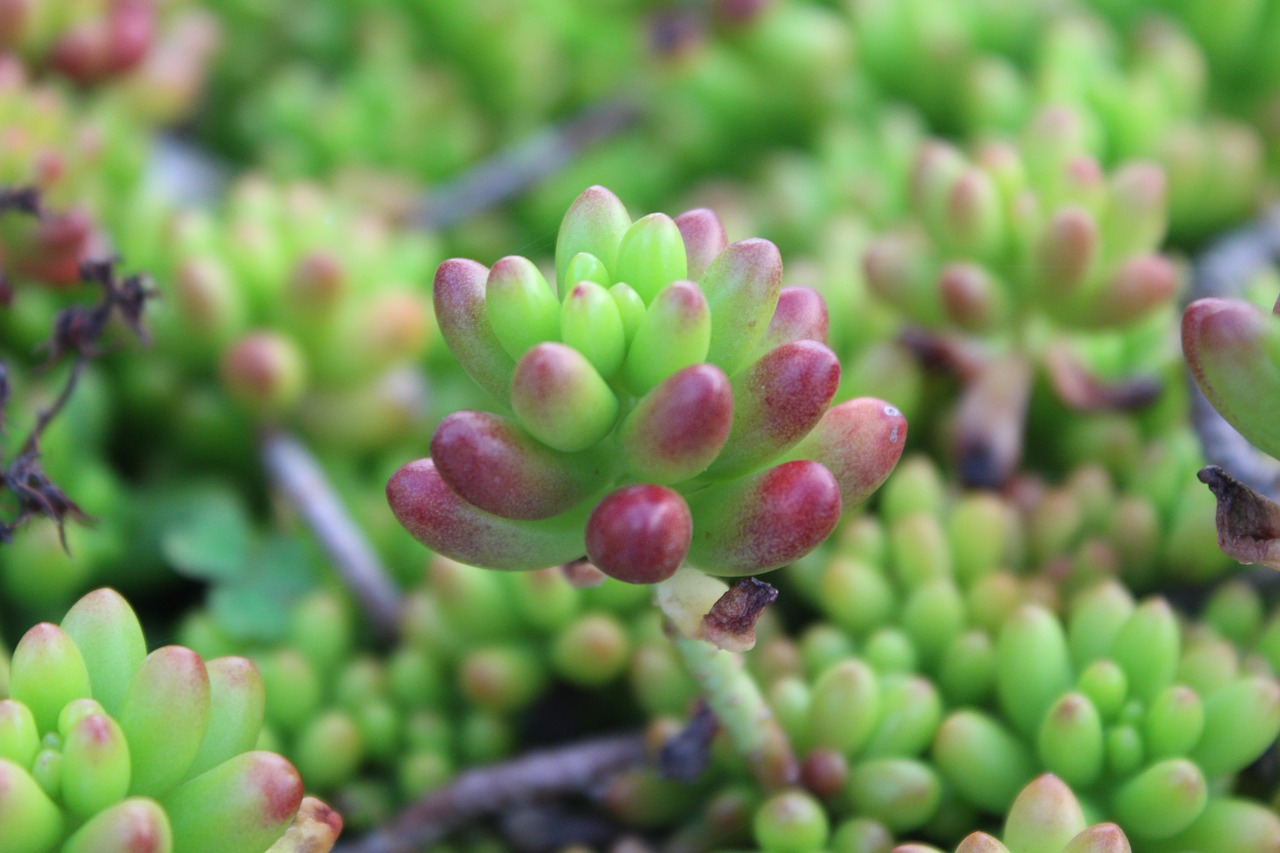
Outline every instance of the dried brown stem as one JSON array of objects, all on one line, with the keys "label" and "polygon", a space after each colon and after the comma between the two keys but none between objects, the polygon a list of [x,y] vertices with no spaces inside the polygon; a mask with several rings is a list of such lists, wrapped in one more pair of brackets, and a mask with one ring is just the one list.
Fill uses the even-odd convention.
[{"label": "dried brown stem", "polygon": [[740,581],[716,601],[710,611],[703,617],[700,637],[723,649],[734,651],[746,651],[754,647],[756,641],[755,626],[767,606],[778,598],[778,590],[757,578],[749,577]]},{"label": "dried brown stem", "polygon": [[482,816],[509,810],[543,797],[588,791],[601,780],[619,771],[644,764],[647,754],[646,737],[642,732],[587,740],[563,747],[538,752],[497,765],[473,769],[460,774],[446,787],[431,793],[405,811],[389,825],[361,839],[336,848],[337,853],[413,853],[435,842],[457,827]]},{"label": "dried brown stem", "polygon": [[1219,467],[1209,466],[1198,472],[1198,478],[1210,488],[1218,502],[1216,521],[1220,549],[1227,555],[1244,564],[1259,564],[1275,569],[1280,569],[1280,504],[1270,500],[1237,481]]},{"label": "dried brown stem", "polygon": [[350,517],[316,459],[299,440],[283,432],[269,431],[263,435],[260,444],[260,454],[267,473],[273,483],[299,512],[321,544],[341,578],[355,596],[373,628],[384,639],[393,639],[397,632],[401,606],[399,591],[364,534]]},{"label": "dried brown stem", "polygon": [[[13,519],[0,522],[0,544],[10,541],[14,531],[34,517],[47,517],[56,524],[63,549],[67,548],[64,525],[67,518],[86,524],[93,520],[45,474],[40,463],[40,442],[47,427],[63,410],[71,398],[89,361],[103,352],[101,341],[113,319],[120,319],[142,340],[148,340],[141,318],[146,302],[155,294],[143,277],[137,275],[120,278],[116,269],[117,258],[83,260],[79,265],[79,278],[102,287],[102,298],[92,306],[75,305],[61,310],[55,317],[52,335],[45,345],[49,353],[45,366],[55,364],[68,354],[74,355],[69,373],[59,393],[50,405],[37,413],[36,421],[14,458],[0,467],[0,490],[13,494],[19,507]],[[0,213],[14,211],[43,219],[45,215],[38,192],[31,190],[5,190],[0,187]],[[0,362],[0,410],[8,401],[10,392],[7,368]],[[12,295],[4,281],[0,279],[0,301],[7,302]],[[4,412],[0,411],[0,427],[4,426]]]},{"label": "dried brown stem", "polygon": [[50,423],[58,416],[69,401],[89,360],[88,354],[80,352],[72,363],[68,376],[57,398],[46,408],[39,411],[36,422],[24,442],[19,455],[37,453],[40,439]]},{"label": "dried brown stem", "polygon": [[547,129],[479,164],[452,181],[430,192],[410,218],[418,227],[428,230],[444,229],[463,221],[507,199],[561,169],[586,148],[631,126],[639,118],[639,107],[629,98],[623,97],[592,107],[579,116],[561,125]]}]

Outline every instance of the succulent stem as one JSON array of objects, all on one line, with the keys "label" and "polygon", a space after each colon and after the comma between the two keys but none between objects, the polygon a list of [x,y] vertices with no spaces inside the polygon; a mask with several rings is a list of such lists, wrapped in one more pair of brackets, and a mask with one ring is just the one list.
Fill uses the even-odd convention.
[{"label": "succulent stem", "polygon": [[674,642],[685,666],[700,686],[707,702],[728,735],[735,750],[746,760],[753,774],[765,790],[774,790],[796,782],[798,775],[798,765],[789,740],[773,716],[757,684],[744,667],[742,655],[718,648],[705,641],[676,636]]}]

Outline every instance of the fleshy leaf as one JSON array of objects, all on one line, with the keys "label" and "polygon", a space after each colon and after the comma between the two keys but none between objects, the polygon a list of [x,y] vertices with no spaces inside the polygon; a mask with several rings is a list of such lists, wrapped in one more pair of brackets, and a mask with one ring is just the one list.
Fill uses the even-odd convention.
[{"label": "fleshy leaf", "polygon": [[402,466],[389,480],[386,488],[387,498],[395,517],[416,539],[447,557],[470,565],[499,569],[533,569],[562,564],[577,559],[585,553],[581,518],[558,518],[535,522],[506,519],[487,513],[467,502],[450,489],[430,459],[420,459]]},{"label": "fleshy leaf", "polygon": [[686,501],[672,489],[653,484],[636,484],[618,489],[603,498],[593,510],[587,522],[585,539],[587,554],[593,564],[610,576],[628,583],[648,584],[661,582],[676,572],[687,554],[692,533],[692,522]]},{"label": "fleshy leaf", "polygon": [[821,464],[810,461],[795,461],[785,463],[750,476],[711,486],[693,495],[689,502],[694,521],[694,536],[689,560],[708,573],[729,576],[758,574],[794,561],[819,545],[833,530],[841,512],[840,491],[835,479]]},{"label": "fleshy leaf", "polygon": [[487,313],[485,295],[488,270],[477,262],[465,259],[449,259],[440,264],[435,275],[433,286],[433,302],[437,322],[444,340],[467,374],[486,391],[505,405],[509,400],[511,376],[516,364],[502,346],[491,324]]},{"label": "fleshy leaf", "polygon": [[1002,839],[1011,850],[1044,853],[1056,853],[1067,842],[1085,828],[1086,822],[1081,806],[1069,787],[1054,775],[1044,774],[1031,781],[1016,797],[1006,817]]},{"label": "fleshy leaf", "polygon": [[642,395],[679,370],[706,360],[711,332],[711,318],[706,298],[695,283],[687,281],[675,281],[653,298],[635,333],[623,367],[626,383],[635,394]]},{"label": "fleshy leaf", "polygon": [[681,234],[685,246],[687,259],[687,275],[690,279],[699,280],[712,261],[727,247],[728,242],[724,227],[718,216],[711,210],[704,208],[697,208],[685,212],[677,216],[674,221]]},{"label": "fleshy leaf", "polygon": [[763,355],[781,345],[800,340],[810,340],[825,344],[828,338],[829,318],[826,303],[822,295],[815,290],[804,287],[785,287],[780,292],[776,308],[757,350]]},{"label": "fleshy leaf", "polygon": [[587,252],[600,260],[616,282],[616,263],[619,243],[631,224],[631,220],[622,202],[609,190],[600,186],[593,186],[586,189],[574,200],[561,223],[556,243],[556,267],[557,281],[562,288],[571,283],[566,280],[569,263],[578,253]]},{"label": "fleshy leaf", "polygon": [[1269,455],[1280,458],[1280,318],[1241,300],[1211,298],[1194,301],[1184,312],[1182,327],[1183,350],[1196,383],[1220,414],[1247,439]]},{"label": "fleshy leaf", "polygon": [[613,391],[588,360],[576,350],[562,344],[547,342],[530,349],[518,363],[511,383],[511,403],[519,421],[534,437],[553,448],[567,452],[584,450],[599,442],[612,428],[619,413],[619,402]]},{"label": "fleshy leaf", "polygon": [[569,454],[555,450],[538,441],[511,419],[485,412],[459,411],[447,416],[437,428],[431,442],[432,457],[439,473],[457,494],[483,511],[510,519],[533,519],[548,518],[565,512],[602,486],[608,469],[603,454],[591,451]]},{"label": "fleshy leaf", "polygon": [[590,281],[581,281],[571,286],[559,315],[560,340],[583,354],[604,378],[613,376],[621,366],[627,350],[628,340],[619,304],[605,287]]},{"label": "fleshy leaf", "polygon": [[709,476],[718,478],[738,475],[758,467],[801,440],[821,420],[839,386],[840,364],[834,353],[824,345],[814,341],[797,341],[775,348],[732,380],[734,395],[733,425],[722,453],[707,471]]},{"label": "fleshy leaf", "polygon": [[559,299],[536,266],[526,258],[519,256],[508,256],[496,261],[488,273],[485,292],[485,306],[490,326],[507,354],[517,360],[529,349],[544,341],[559,339],[560,310]]},{"label": "fleshy leaf", "polygon": [[847,401],[829,409],[815,427],[785,456],[789,459],[811,459],[821,463],[835,476],[840,488],[845,512],[861,504],[888,478],[900,458],[906,443],[907,421],[898,409],[876,398],[864,397]]},{"label": "fleshy leaf", "polygon": [[652,213],[634,222],[622,237],[618,247],[616,267],[612,268],[614,279],[629,284],[647,304],[652,304],[655,297],[673,282],[688,278],[686,253],[680,230],[670,217],[660,213]]},{"label": "fleshy leaf", "polygon": [[717,256],[698,280],[707,300],[711,315],[711,334],[706,360],[719,366],[732,376],[747,363],[764,335],[775,312],[781,292],[782,262],[777,247],[767,240],[755,238],[733,243]]},{"label": "fleshy leaf", "polygon": [[721,451],[729,434],[734,408],[732,389],[723,371],[711,364],[701,363],[686,368],[670,376],[641,399],[624,422],[619,433],[629,469],[640,479],[666,484],[677,483],[697,475],[707,468]]}]

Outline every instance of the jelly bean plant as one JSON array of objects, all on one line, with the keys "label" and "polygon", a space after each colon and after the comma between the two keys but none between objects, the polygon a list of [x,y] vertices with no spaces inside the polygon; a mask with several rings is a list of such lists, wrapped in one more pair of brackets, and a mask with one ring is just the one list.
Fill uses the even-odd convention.
[{"label": "jelly bean plant", "polygon": [[743,584],[716,609],[727,588],[720,578],[754,576],[785,565],[814,549],[831,533],[843,512],[861,503],[884,481],[900,457],[908,428],[898,409],[879,399],[859,398],[831,406],[840,378],[840,362],[825,345],[827,310],[816,291],[781,287],[782,263],[774,244],[754,238],[729,244],[722,223],[709,209],[695,209],[673,218],[657,212],[633,221],[616,195],[598,185],[583,192],[568,210],[557,236],[554,287],[526,257],[506,256],[487,268],[473,260],[446,260],[434,276],[434,303],[441,334],[463,367],[508,413],[457,411],[444,418],[431,439],[432,456],[403,465],[387,483],[388,500],[397,518],[421,543],[460,562],[495,569],[531,570],[585,558],[610,577],[630,583],[655,585],[657,602],[676,625],[683,656],[702,685],[721,685],[711,702],[741,749],[759,754],[761,734],[751,719],[746,684],[726,687],[715,675],[732,661],[716,650],[750,647],[750,623],[740,626],[722,612],[755,596]]},{"label": "jelly bean plant", "polygon": [[[280,755],[254,749],[262,725],[265,700],[263,682],[253,662],[237,656],[206,661],[190,649],[170,644],[147,653],[142,629],[132,609],[118,593],[103,588],[82,598],[58,625],[42,622],[29,630],[14,649],[5,697],[0,700],[0,847],[12,853],[115,851],[187,851],[193,853],[324,850],[329,846],[302,847],[283,837],[303,805],[303,782],[294,767]],[[327,826],[330,846],[342,823],[336,814],[314,801],[308,805],[294,834]]]},{"label": "jelly bean plant", "polygon": [[1157,376],[1173,362],[1165,357],[1159,317],[1170,308],[1179,278],[1175,264],[1157,250],[1166,230],[1165,174],[1153,164],[1133,161],[1108,173],[1084,150],[1081,118],[1066,108],[1047,108],[1032,122],[1020,143],[989,142],[970,159],[949,142],[933,141],[920,147],[909,183],[915,221],[882,236],[865,252],[864,265],[870,290],[897,309],[918,328],[909,334],[917,348],[954,369],[964,386],[951,416],[951,451],[961,480],[971,486],[997,487],[1007,482],[1021,457],[1029,409],[1041,374],[1060,403],[1075,412],[1139,408],[1159,394]]}]

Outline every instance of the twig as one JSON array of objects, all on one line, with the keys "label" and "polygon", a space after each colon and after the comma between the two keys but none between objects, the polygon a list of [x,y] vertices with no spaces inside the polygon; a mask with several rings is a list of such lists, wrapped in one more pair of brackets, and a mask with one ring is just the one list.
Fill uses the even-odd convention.
[{"label": "twig", "polygon": [[627,128],[639,118],[638,105],[629,98],[622,97],[593,107],[565,124],[541,131],[531,138],[479,164],[452,181],[430,192],[409,217],[413,224],[425,230],[438,230],[452,226],[501,202],[561,169],[584,149]]},{"label": "twig", "polygon": [[147,191],[154,194],[168,204],[185,208],[212,209],[231,181],[232,168],[207,150],[171,134],[161,133],[154,138],[143,176]]},{"label": "twig", "polygon": [[19,455],[38,453],[39,441],[48,426],[66,406],[75,390],[89,360],[89,356],[81,351],[72,363],[68,376],[57,398],[47,407],[38,412],[36,422],[24,442]]},{"label": "twig", "polygon": [[720,722],[704,698],[696,704],[688,724],[664,743],[660,749],[657,758],[658,770],[663,777],[689,783],[696,781],[711,763],[712,740],[720,730]]},{"label": "twig", "polygon": [[[40,464],[40,442],[46,429],[68,404],[89,361],[103,353],[101,342],[113,320],[120,320],[142,341],[148,340],[141,318],[147,301],[156,294],[141,275],[118,276],[116,258],[80,260],[78,267],[80,281],[100,286],[102,298],[93,306],[75,305],[62,309],[55,317],[51,338],[43,346],[49,351],[44,367],[52,366],[68,354],[74,355],[69,374],[55,400],[41,411],[14,458],[6,462],[0,448],[0,492],[7,491],[17,499],[17,513],[10,521],[0,520],[0,544],[11,541],[13,533],[33,517],[49,517],[57,527],[62,546],[66,551],[65,522],[68,517],[86,525],[93,520],[58,486],[50,480]],[[0,214],[13,213],[30,216],[44,223],[49,219],[38,191],[32,188],[0,188]],[[0,429],[5,425],[4,407],[10,396],[8,368],[0,362]],[[0,269],[0,302],[7,305],[14,296],[7,279]]]},{"label": "twig", "polygon": [[[1268,264],[1280,260],[1280,206],[1276,206],[1253,223],[1221,238],[1200,256],[1194,266],[1193,281],[1189,300],[1211,297],[1238,297],[1243,286],[1257,272]],[[1236,480],[1273,499],[1280,500],[1280,463],[1261,453],[1222,418],[1187,374],[1190,387],[1192,424],[1200,439],[1203,452],[1207,461],[1228,471]]]},{"label": "twig", "polygon": [[508,810],[541,797],[587,790],[600,780],[621,770],[641,765],[647,757],[646,737],[642,732],[582,741],[565,747],[537,752],[505,763],[465,771],[445,788],[433,792],[404,812],[389,825],[361,839],[336,848],[334,853],[412,853],[435,842],[452,830],[480,816]]},{"label": "twig", "polygon": [[373,548],[348,514],[315,458],[299,440],[283,432],[269,431],[262,436],[260,447],[262,462],[272,482],[281,490],[300,513],[325,550],[338,573],[356,597],[376,632],[385,639],[392,639],[397,634],[401,605],[397,589]]},{"label": "twig", "polygon": [[500,819],[501,830],[510,849],[522,853],[546,853],[584,846],[601,850],[624,833],[616,821],[601,815],[592,813],[583,808],[571,809],[559,804],[544,804],[521,806],[503,813]]}]

